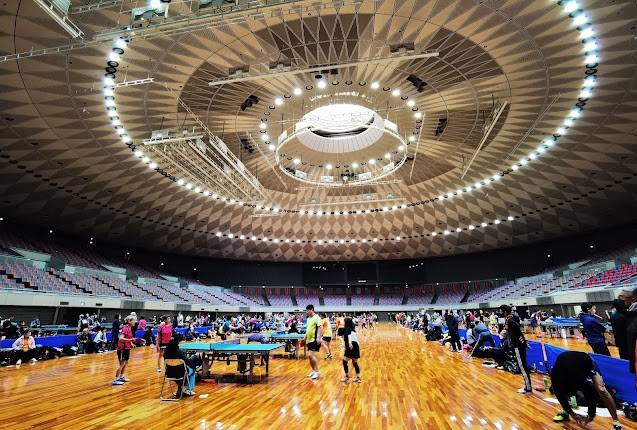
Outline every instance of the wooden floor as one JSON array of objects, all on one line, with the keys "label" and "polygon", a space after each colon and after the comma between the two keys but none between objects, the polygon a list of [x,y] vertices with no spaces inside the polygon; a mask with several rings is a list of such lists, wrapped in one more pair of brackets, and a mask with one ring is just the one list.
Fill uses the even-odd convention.
[{"label": "wooden floor", "polygon": [[[272,359],[269,377],[256,384],[233,382],[217,384],[196,384],[197,396],[177,402],[159,402],[158,395],[161,376],[155,372],[155,352],[150,348],[140,348],[132,352],[128,375],[132,381],[123,386],[110,386],[116,367],[116,354],[110,353],[55,360],[0,369],[0,429],[213,429],[218,430],[241,429],[493,429],[503,430],[556,429],[576,429],[574,424],[553,424],[552,417],[558,409],[544,400],[542,395],[523,396],[514,392],[523,385],[520,376],[483,367],[480,359],[470,359],[463,353],[453,353],[434,342],[425,342],[423,336],[386,323],[374,331],[361,334],[363,384],[340,384],[342,368],[339,360],[321,362],[321,378],[314,382],[306,378],[309,368],[307,361],[283,358]],[[586,427],[593,430],[610,428],[610,419],[597,418],[595,423]],[[214,368],[216,373],[234,369],[217,362]],[[625,428],[634,428],[624,420]]]}]

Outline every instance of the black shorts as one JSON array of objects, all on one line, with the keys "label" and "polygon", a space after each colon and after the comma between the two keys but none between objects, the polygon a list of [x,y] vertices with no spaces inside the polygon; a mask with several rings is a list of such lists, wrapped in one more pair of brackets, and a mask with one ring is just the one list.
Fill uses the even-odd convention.
[{"label": "black shorts", "polygon": [[344,352],[344,354],[345,358],[352,359],[359,359],[360,357],[360,351],[358,343],[353,343],[353,347],[351,349],[347,348]]},{"label": "black shorts", "polygon": [[322,340],[329,343],[329,341],[330,343],[332,338],[328,336],[324,336],[323,338],[322,336]]},{"label": "black shorts", "polygon": [[165,350],[167,346],[167,344],[164,344],[160,343],[159,346],[160,350]]},{"label": "black shorts", "polygon": [[317,342],[310,342],[306,344],[308,351],[312,351],[316,352],[320,351],[320,344]]},{"label": "black shorts", "polygon": [[126,349],[122,350],[117,350],[117,356],[119,361],[128,361],[130,357],[130,350]]}]

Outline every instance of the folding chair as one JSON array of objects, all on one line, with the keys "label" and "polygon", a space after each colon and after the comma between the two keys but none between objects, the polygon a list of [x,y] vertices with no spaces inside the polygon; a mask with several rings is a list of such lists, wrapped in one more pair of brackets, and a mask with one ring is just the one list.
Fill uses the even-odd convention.
[{"label": "folding chair", "polygon": [[[182,399],[184,387],[187,387],[189,382],[186,364],[183,359],[165,359],[165,367],[164,376],[160,390],[160,400],[165,401],[177,401]],[[181,384],[181,389],[177,389],[179,393],[179,397],[172,396],[170,397],[164,397],[164,387],[167,380],[169,389],[170,387],[170,381],[175,382],[179,388],[179,384]],[[172,390],[170,390],[171,394]]]}]

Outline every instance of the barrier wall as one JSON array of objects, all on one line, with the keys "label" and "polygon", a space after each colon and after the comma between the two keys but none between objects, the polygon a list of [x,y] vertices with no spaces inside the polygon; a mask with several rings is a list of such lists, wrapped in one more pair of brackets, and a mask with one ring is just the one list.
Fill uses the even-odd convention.
[{"label": "barrier wall", "polygon": [[[35,337],[36,346],[46,346],[58,348],[62,348],[63,345],[68,345],[75,346],[77,337],[76,333],[71,335],[61,335],[41,337]],[[16,339],[6,339],[0,342],[0,348],[10,348],[15,340]],[[195,332],[202,334],[206,334],[210,327],[196,327]],[[137,330],[135,334],[135,338],[142,338],[145,330]],[[187,330],[186,328],[178,328],[174,331],[179,334],[185,334]],[[111,333],[107,332],[107,340],[110,342],[112,338]],[[157,330],[153,328],[152,332],[156,337]]]},{"label": "barrier wall", "polygon": [[[614,388],[617,392],[617,399],[631,403],[637,402],[636,376],[629,371],[629,362],[622,359],[589,353],[597,367],[608,388]],[[554,345],[535,341],[527,341],[529,347],[527,350],[527,362],[530,368],[534,369],[539,373],[548,373],[554,364],[558,355],[569,350]],[[492,335],[498,347],[502,344],[498,335]],[[466,329],[459,329],[460,338],[466,338]]]}]

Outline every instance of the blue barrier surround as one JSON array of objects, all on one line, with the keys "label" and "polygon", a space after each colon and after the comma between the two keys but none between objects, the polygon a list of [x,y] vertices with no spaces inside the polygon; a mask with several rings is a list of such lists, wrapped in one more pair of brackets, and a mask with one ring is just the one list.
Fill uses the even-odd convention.
[{"label": "blue barrier surround", "polygon": [[[635,376],[629,370],[629,362],[622,359],[589,353],[596,365],[607,386],[617,390],[617,399],[631,403],[637,402],[637,390],[635,387]],[[534,341],[526,341],[529,346],[526,353],[528,366],[534,369],[539,373],[547,374],[555,363],[558,355],[569,350],[564,348],[550,344]],[[492,335],[497,347],[501,346],[501,341],[499,335]],[[466,329],[459,329],[459,336],[466,339]],[[559,323],[570,323],[572,319],[561,319],[566,321],[559,321]]]},{"label": "blue barrier surround", "polygon": [[[34,337],[36,346],[46,346],[50,347],[61,348],[65,345],[69,345],[73,346],[76,344],[77,334],[73,334],[71,335],[62,335],[39,337]],[[11,348],[15,340],[16,339],[6,339],[0,342],[0,348]],[[196,327],[195,332],[202,334],[206,334],[211,327]],[[137,330],[135,334],[135,338],[142,338],[146,330]],[[174,331],[179,334],[185,334],[187,330],[186,328],[178,328]],[[112,338],[111,332],[107,332],[106,336],[108,341],[110,342]],[[157,329],[152,329],[153,335],[157,336]],[[92,333],[92,337],[93,339],[96,333]]]}]

